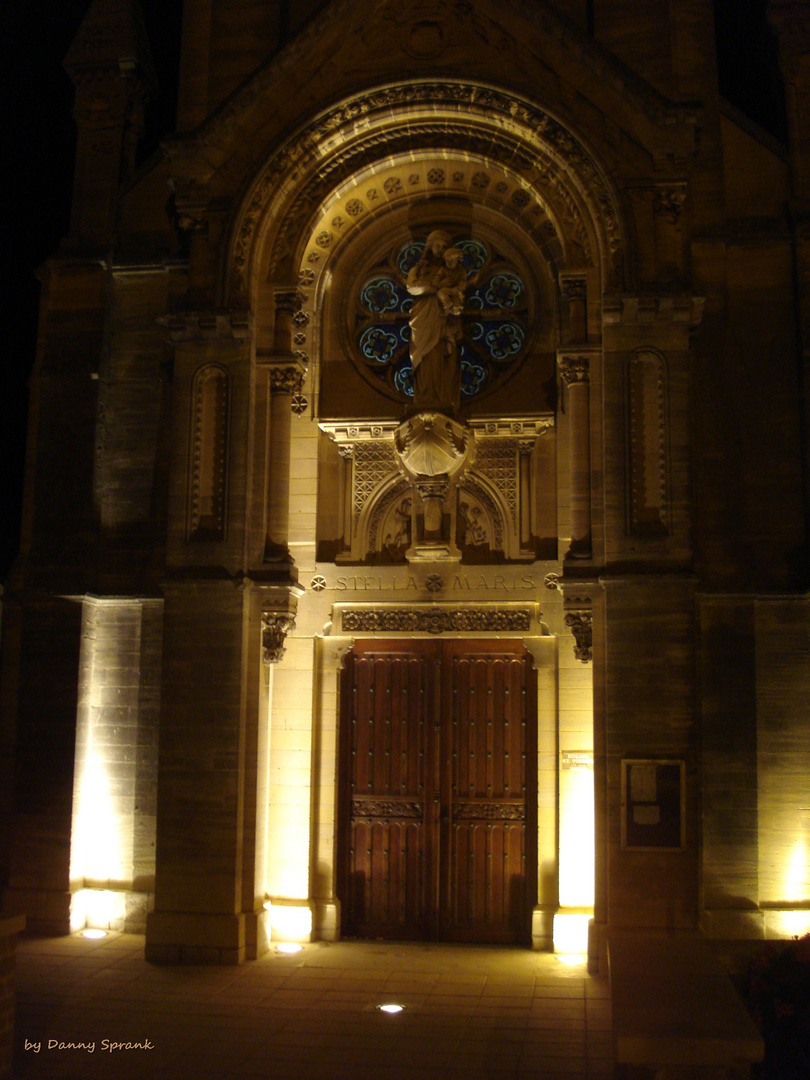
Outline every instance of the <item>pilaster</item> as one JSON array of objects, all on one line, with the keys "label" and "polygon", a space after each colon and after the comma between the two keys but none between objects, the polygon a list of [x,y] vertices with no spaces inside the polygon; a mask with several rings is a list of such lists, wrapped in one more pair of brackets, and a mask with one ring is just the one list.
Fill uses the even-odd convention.
[{"label": "pilaster", "polygon": [[271,669],[283,653],[286,634],[292,629],[298,591],[241,578],[236,580],[176,581],[165,585],[165,634],[160,751],[159,755],[155,910],[147,921],[146,958],[159,962],[239,963],[266,950],[269,937],[265,900],[268,789],[273,749],[269,732]]}]

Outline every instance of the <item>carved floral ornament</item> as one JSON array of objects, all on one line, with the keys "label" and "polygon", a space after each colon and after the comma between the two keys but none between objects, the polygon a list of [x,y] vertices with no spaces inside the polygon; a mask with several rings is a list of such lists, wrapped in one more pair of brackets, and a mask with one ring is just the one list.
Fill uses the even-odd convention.
[{"label": "carved floral ornament", "polygon": [[427,633],[435,635],[450,632],[517,632],[528,633],[531,627],[532,611],[529,607],[496,608],[487,606],[475,607],[448,607],[433,605],[422,607],[409,607],[401,605],[396,607],[350,608],[340,609],[342,633],[371,633],[380,632]]},{"label": "carved floral ornament", "polygon": [[[229,287],[232,301],[245,298],[248,266],[262,220],[281,221],[269,261],[271,275],[279,261],[288,255],[332,191],[354,174],[360,161],[367,168],[370,154],[381,160],[391,155],[401,141],[403,152],[414,147],[414,138],[426,146],[453,146],[474,153],[479,143],[491,156],[494,142],[501,143],[509,158],[523,159],[532,183],[549,192],[570,212],[585,213],[596,233],[606,266],[615,273],[620,261],[623,229],[616,200],[596,163],[580,141],[552,116],[529,103],[501,91],[448,81],[441,83],[410,83],[385,87],[346,102],[322,115],[277,151],[256,180],[231,231],[231,263]],[[329,144],[335,147],[329,159],[324,160],[323,146]],[[293,173],[299,178],[293,188]]]}]

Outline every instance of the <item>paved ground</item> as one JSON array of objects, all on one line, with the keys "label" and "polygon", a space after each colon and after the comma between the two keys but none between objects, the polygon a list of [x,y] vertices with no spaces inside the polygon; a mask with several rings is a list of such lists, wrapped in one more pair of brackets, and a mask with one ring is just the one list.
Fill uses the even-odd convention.
[{"label": "paved ground", "polygon": [[[19,942],[15,1077],[21,1080],[350,1080],[559,1080],[604,1080],[612,1075],[610,1005],[607,981],[588,977],[583,966],[567,967],[552,955],[503,948],[345,942],[312,944],[293,957],[273,953],[239,967],[157,967],[144,962],[142,936],[113,934],[97,943],[79,936]],[[399,1015],[386,1015],[377,1008],[388,1001],[406,1006]],[[135,1045],[110,1051],[103,1042]],[[59,1048],[60,1043],[84,1043],[85,1047]]]}]

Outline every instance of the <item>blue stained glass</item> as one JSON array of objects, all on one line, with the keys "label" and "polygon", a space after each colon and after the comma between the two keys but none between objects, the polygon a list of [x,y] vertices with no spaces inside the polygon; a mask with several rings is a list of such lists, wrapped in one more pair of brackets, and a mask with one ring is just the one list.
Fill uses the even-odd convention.
[{"label": "blue stained glass", "polygon": [[477,291],[470,294],[466,299],[466,306],[473,309],[482,310],[484,306],[482,298]]},{"label": "blue stained glass", "polygon": [[412,267],[416,265],[420,258],[425,247],[424,242],[414,241],[406,244],[398,251],[396,258],[396,264],[402,273],[406,275]]},{"label": "blue stained glass", "polygon": [[485,264],[488,258],[488,251],[486,247],[483,243],[468,238],[458,240],[452,245],[462,252],[462,264],[468,275],[482,268]]},{"label": "blue stained glass", "polygon": [[414,394],[413,375],[411,364],[407,362],[401,366],[394,376],[394,384],[399,391],[412,398]]},{"label": "blue stained glass", "polygon": [[485,299],[488,306],[492,308],[503,308],[512,309],[516,307],[524,289],[522,280],[514,273],[502,271],[492,277],[486,290]]},{"label": "blue stained glass", "polygon": [[486,379],[486,371],[483,366],[476,364],[472,364],[468,361],[462,358],[461,365],[461,393],[467,396],[474,396],[482,387]]},{"label": "blue stained glass", "polygon": [[401,289],[396,286],[394,282],[385,277],[377,277],[368,281],[361,291],[361,302],[370,312],[379,313],[397,310],[406,297]]},{"label": "blue stained glass", "polygon": [[407,323],[401,326],[399,332],[400,337],[402,341],[406,343],[410,342],[411,338],[411,326]]},{"label": "blue stained glass", "polygon": [[364,356],[373,361],[383,364],[390,361],[399,345],[398,339],[395,335],[380,327],[372,326],[363,331],[359,339],[360,348]]},{"label": "blue stained glass", "polygon": [[503,361],[517,354],[523,346],[525,336],[521,327],[511,322],[505,322],[488,331],[485,339],[492,356],[496,360]]},{"label": "blue stained glass", "polygon": [[475,322],[468,325],[467,330],[468,335],[472,340],[477,341],[481,339],[484,333],[484,327],[482,323],[478,322]]}]

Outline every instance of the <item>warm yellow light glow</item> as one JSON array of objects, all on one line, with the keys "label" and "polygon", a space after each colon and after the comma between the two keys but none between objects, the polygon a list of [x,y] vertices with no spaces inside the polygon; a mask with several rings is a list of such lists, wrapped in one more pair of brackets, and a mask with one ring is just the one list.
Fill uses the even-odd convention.
[{"label": "warm yellow light glow", "polygon": [[560,773],[559,862],[559,900],[562,907],[592,907],[594,895],[594,810],[593,771],[588,768],[575,768]]},{"label": "warm yellow light glow", "polygon": [[125,897],[123,893],[107,890],[84,889],[76,891],[71,898],[71,907],[70,922],[72,931],[77,931],[85,927],[104,929],[120,926],[123,922],[125,914]]},{"label": "warm yellow light glow", "polygon": [[264,905],[269,914],[269,921],[272,941],[280,940],[285,941],[299,942],[311,940],[312,928],[312,913],[309,907],[305,905],[298,905],[271,903]]},{"label": "warm yellow light glow", "polygon": [[587,954],[581,953],[560,953],[555,956],[559,962],[566,966],[571,966],[571,967],[584,965],[587,961]]},{"label": "warm yellow light glow", "polygon": [[784,900],[795,903],[810,900],[810,874],[808,870],[807,842],[804,836],[798,835],[794,841],[785,864],[785,881],[783,895]]},{"label": "warm yellow light glow", "polygon": [[80,936],[90,940],[96,940],[105,938],[107,935],[106,931],[99,929],[85,929]]},{"label": "warm yellow light glow", "polygon": [[403,1005],[392,1003],[387,1003],[378,1006],[378,1010],[391,1015],[397,1014],[403,1011],[404,1007]]},{"label": "warm yellow light glow", "polygon": [[140,608],[88,599],[83,604],[80,699],[77,716],[70,863],[70,880],[75,891],[71,904],[71,925],[75,930],[85,925],[108,927],[125,912],[123,895],[117,900],[105,889],[80,889],[83,884],[125,883],[132,879],[133,797],[124,798],[118,789],[122,789],[122,769],[127,759],[111,733],[110,696],[121,691],[109,673],[126,666],[139,641]]},{"label": "warm yellow light glow", "polygon": [[558,912],[554,915],[553,926],[553,943],[555,952],[565,956],[576,955],[581,957],[587,954],[588,942],[588,928],[591,917],[591,913],[573,912]]},{"label": "warm yellow light glow", "polygon": [[794,909],[768,909],[765,913],[767,936],[779,938],[800,937],[810,932],[810,908],[798,908]]},{"label": "warm yellow light glow", "polygon": [[301,944],[290,942],[282,942],[276,946],[276,952],[284,954],[294,954],[302,951],[303,947]]}]

